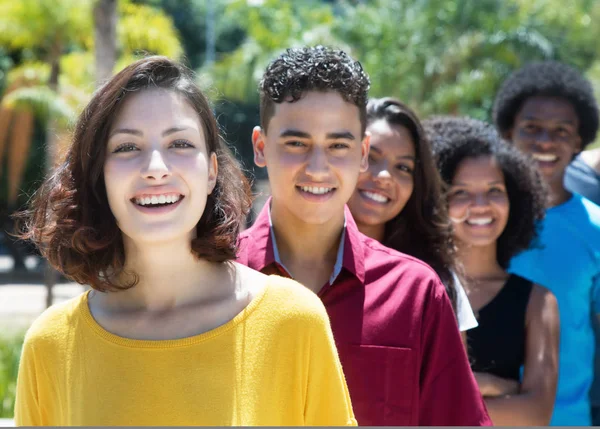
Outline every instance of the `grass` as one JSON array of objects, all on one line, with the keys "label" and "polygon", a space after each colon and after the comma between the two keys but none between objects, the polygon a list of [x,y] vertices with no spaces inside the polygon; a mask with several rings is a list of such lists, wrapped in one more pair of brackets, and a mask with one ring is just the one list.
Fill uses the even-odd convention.
[{"label": "grass", "polygon": [[12,418],[13,414],[16,390],[16,384],[19,362],[23,340],[23,334],[6,337],[0,336],[0,418]]}]

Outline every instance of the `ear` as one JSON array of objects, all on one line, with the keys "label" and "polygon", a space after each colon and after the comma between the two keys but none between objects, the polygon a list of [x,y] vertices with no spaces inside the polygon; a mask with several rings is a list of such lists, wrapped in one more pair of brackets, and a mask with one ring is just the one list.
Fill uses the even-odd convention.
[{"label": "ear", "polygon": [[501,134],[502,138],[507,141],[512,143],[513,128],[512,127],[502,133]]},{"label": "ear", "polygon": [[255,164],[259,167],[266,167],[266,162],[264,153],[266,133],[264,133],[261,127],[257,126],[253,128],[252,136],[252,140],[254,156],[254,160]]},{"label": "ear", "polygon": [[218,162],[216,153],[212,151],[210,158],[209,164],[208,185],[208,193],[209,195],[213,192],[217,182],[218,170]]},{"label": "ear", "polygon": [[578,155],[583,149],[583,148],[581,136],[577,135],[577,139],[575,143],[575,153],[573,154]]},{"label": "ear", "polygon": [[367,171],[369,167],[368,158],[369,158],[370,142],[371,134],[367,130],[363,139],[361,143],[361,157],[360,172],[363,173]]}]

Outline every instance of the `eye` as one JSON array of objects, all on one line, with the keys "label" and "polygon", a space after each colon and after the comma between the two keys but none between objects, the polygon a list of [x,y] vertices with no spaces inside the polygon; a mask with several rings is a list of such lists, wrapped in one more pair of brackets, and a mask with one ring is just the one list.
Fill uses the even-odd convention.
[{"label": "eye", "polygon": [[113,150],[113,153],[121,153],[130,152],[134,151],[139,150],[135,144],[131,143],[123,143]]},{"label": "eye", "polygon": [[400,171],[405,172],[411,174],[413,173],[413,169],[409,166],[404,164],[397,164],[395,168]]},{"label": "eye", "polygon": [[504,189],[497,187],[492,187],[494,188],[490,188],[489,193],[496,193],[496,194],[500,193],[504,193]]},{"label": "eye", "polygon": [[526,124],[523,128],[527,133],[533,133],[537,131],[538,129],[538,127],[534,125],[530,124]]},{"label": "eye", "polygon": [[173,142],[172,142],[170,146],[171,147],[177,149],[190,148],[194,148],[195,146],[188,141],[186,140],[177,140]]},{"label": "eye", "polygon": [[450,196],[452,197],[461,196],[466,196],[467,194],[466,190],[458,189],[457,190],[453,190],[450,192]]},{"label": "eye", "polygon": [[570,135],[570,131],[564,128],[560,128],[557,130],[557,134],[561,137],[569,137]]},{"label": "eye", "polygon": [[331,148],[337,150],[341,150],[350,148],[348,147],[350,146],[346,143],[335,143],[331,145]]},{"label": "eye", "polygon": [[287,146],[294,148],[299,148],[307,146],[302,142],[294,140],[290,141],[288,141],[284,144]]}]

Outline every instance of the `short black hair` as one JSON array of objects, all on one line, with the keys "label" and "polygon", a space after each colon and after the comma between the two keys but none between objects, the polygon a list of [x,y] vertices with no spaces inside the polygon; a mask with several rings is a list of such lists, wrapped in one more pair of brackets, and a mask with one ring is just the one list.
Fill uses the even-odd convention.
[{"label": "short black hair", "polygon": [[567,100],[573,105],[579,120],[579,135],[582,141],[582,147],[587,146],[595,140],[599,125],[599,112],[592,85],[578,70],[566,64],[554,61],[531,63],[516,71],[507,78],[501,86],[496,96],[493,111],[493,122],[503,135],[513,127],[515,118],[524,102],[532,96],[543,96],[560,97]]},{"label": "short black hair", "polygon": [[470,118],[437,116],[424,121],[423,125],[433,148],[439,170],[445,185],[449,188],[461,162],[466,159],[490,156],[495,159],[503,173],[510,205],[508,222],[497,242],[497,257],[499,265],[504,269],[508,268],[511,258],[532,246],[537,244],[539,222],[544,218],[547,192],[541,176],[529,157],[501,138],[497,131],[489,124]]},{"label": "short black hair", "polygon": [[360,64],[343,51],[321,46],[314,47],[290,48],[269,64],[259,84],[260,100],[260,122],[262,129],[266,131],[270,120],[274,113],[274,106],[285,101],[296,102],[307,92],[312,91],[334,91],[338,93],[347,101],[355,105],[359,108],[362,130],[363,134],[366,127],[366,108],[370,83],[369,77]]}]

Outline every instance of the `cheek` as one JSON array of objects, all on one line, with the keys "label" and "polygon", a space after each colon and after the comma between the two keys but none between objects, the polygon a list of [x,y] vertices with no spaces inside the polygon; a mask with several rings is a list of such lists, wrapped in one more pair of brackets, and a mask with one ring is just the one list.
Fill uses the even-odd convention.
[{"label": "cheek", "polygon": [[469,205],[468,201],[458,200],[450,200],[448,207],[448,212],[449,216],[456,219],[460,219],[466,215],[468,206]]}]

